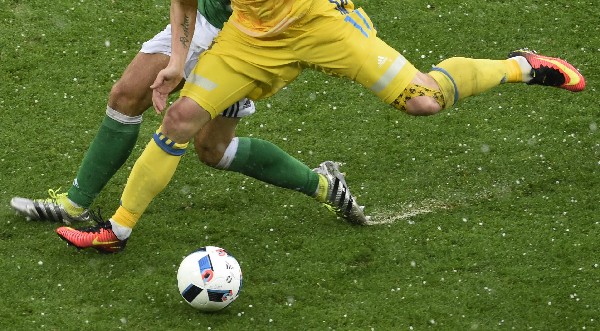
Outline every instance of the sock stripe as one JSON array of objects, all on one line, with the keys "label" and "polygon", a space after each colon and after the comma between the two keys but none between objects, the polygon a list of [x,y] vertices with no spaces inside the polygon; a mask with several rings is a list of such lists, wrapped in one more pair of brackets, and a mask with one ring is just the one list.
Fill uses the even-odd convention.
[{"label": "sock stripe", "polygon": [[222,116],[231,118],[235,118],[238,117],[239,109],[240,111],[239,102],[236,102],[225,110],[223,111]]},{"label": "sock stripe", "polygon": [[141,124],[143,119],[143,115],[133,116],[133,117],[125,115],[114,109],[109,106],[107,106],[106,113],[107,116],[112,119],[122,124]]},{"label": "sock stripe", "polygon": [[34,203],[34,207],[36,211],[42,220],[43,219],[47,219],[47,216],[45,211],[44,208],[37,203]]},{"label": "sock stripe", "polygon": [[448,71],[445,70],[445,69],[438,67],[434,67],[433,66],[432,71],[436,71],[440,72],[449,78],[449,79],[452,83],[454,87],[454,101],[453,105],[456,104],[459,98],[459,94],[458,87],[455,81]]},{"label": "sock stripe", "polygon": [[335,182],[334,180],[334,185],[332,191],[331,190],[330,200],[335,200],[336,194],[338,187],[339,183],[339,179],[336,178]]},{"label": "sock stripe", "polygon": [[346,208],[346,213],[350,213],[350,212],[352,208],[353,203],[353,199],[351,195],[348,200],[348,202]]},{"label": "sock stripe", "polygon": [[[342,190],[339,202],[338,201],[338,206],[340,210],[344,209],[344,205],[346,198],[346,191],[342,186]],[[340,180],[336,178],[336,185],[339,181]],[[338,186],[337,184],[336,186]]]},{"label": "sock stripe", "polygon": [[184,154],[186,150],[187,144],[180,144],[176,143],[170,139],[160,132],[156,132],[153,136],[153,139],[158,146],[168,154],[176,156],[180,156]]}]

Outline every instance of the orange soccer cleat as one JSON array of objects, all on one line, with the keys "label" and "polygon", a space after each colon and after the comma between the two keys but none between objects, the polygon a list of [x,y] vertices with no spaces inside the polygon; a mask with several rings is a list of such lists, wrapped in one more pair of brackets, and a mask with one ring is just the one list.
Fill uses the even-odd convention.
[{"label": "orange soccer cleat", "polygon": [[70,245],[77,247],[79,249],[83,249],[92,247],[103,253],[114,253],[122,251],[125,247],[127,240],[120,240],[115,234],[112,229],[112,224],[108,221],[97,221],[98,225],[79,229],[75,229],[70,227],[61,227],[56,230],[57,234]]},{"label": "orange soccer cleat", "polygon": [[549,57],[540,55],[533,51],[522,49],[511,52],[508,56],[508,58],[519,56],[523,56],[532,67],[531,74],[533,78],[527,84],[533,85],[534,84],[548,86],[552,86],[568,90],[574,92],[582,91],[585,87],[585,78],[579,72],[579,71],[566,61],[559,58]]}]

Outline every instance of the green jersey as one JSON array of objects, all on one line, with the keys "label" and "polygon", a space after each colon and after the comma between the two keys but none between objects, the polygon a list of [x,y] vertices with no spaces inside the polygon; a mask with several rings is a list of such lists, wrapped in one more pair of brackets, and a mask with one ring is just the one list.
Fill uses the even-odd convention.
[{"label": "green jersey", "polygon": [[231,5],[229,0],[198,0],[198,10],[207,20],[210,23],[217,28],[222,29],[225,21],[227,21],[230,16],[232,12]]}]

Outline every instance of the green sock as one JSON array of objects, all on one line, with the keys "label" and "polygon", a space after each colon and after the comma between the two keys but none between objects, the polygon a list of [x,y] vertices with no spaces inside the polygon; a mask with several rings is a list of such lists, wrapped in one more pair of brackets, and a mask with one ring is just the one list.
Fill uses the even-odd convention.
[{"label": "green sock", "polygon": [[99,193],[116,172],[125,162],[129,156],[137,140],[138,134],[140,129],[141,123],[122,124],[106,115],[78,170],[77,176],[72,186],[68,192],[69,199],[84,208],[88,208]]},{"label": "green sock", "polygon": [[234,158],[227,170],[238,172],[276,186],[290,189],[298,191],[310,196],[314,196],[319,182],[319,175],[313,172],[310,168],[270,142],[254,138],[240,137],[238,148]]}]

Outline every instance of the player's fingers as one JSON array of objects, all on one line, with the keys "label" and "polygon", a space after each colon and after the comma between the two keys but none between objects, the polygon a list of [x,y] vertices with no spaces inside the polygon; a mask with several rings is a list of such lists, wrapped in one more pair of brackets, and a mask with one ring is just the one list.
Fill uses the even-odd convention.
[{"label": "player's fingers", "polygon": [[163,81],[161,78],[160,80],[158,76],[157,78],[150,87],[150,88],[154,90],[155,89],[162,85]]},{"label": "player's fingers", "polygon": [[162,69],[158,74],[153,83],[150,87],[151,89],[155,89],[161,86],[165,83],[165,79]]},{"label": "player's fingers", "polygon": [[152,94],[152,99],[153,105],[157,113],[160,114],[164,110],[166,103],[166,98],[163,97],[162,93],[155,89]]}]

